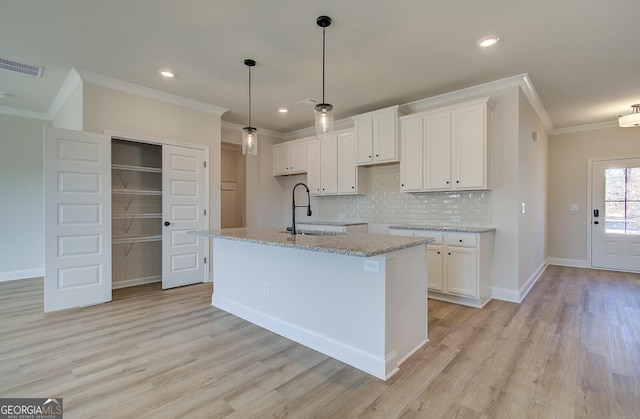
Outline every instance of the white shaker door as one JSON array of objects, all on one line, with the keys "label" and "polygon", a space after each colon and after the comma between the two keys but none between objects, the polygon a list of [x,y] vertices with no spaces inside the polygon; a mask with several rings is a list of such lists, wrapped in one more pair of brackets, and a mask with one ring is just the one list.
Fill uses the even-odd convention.
[{"label": "white shaker door", "polygon": [[45,250],[44,312],[107,302],[111,300],[111,147],[110,138],[104,135],[44,127],[44,230]]},{"label": "white shaker door", "polygon": [[163,186],[162,283],[163,289],[204,282],[205,278],[206,237],[187,234],[188,231],[205,229],[207,225],[205,212],[206,206],[205,185],[206,179],[205,150],[169,145],[163,145]]}]

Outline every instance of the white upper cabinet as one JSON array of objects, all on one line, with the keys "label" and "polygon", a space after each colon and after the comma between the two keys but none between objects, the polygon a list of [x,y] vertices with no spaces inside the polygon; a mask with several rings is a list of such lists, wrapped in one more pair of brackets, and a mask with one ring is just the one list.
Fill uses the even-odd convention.
[{"label": "white upper cabinet", "polygon": [[401,190],[405,192],[421,192],[467,190],[482,190],[490,188],[489,177],[489,125],[490,99],[486,97],[481,99],[403,117],[401,121]]},{"label": "white upper cabinet", "polygon": [[320,139],[320,177],[321,189],[320,194],[324,195],[333,194],[337,194],[338,190],[338,169],[337,165],[338,157],[337,136],[331,136]]},{"label": "white upper cabinet", "polygon": [[423,173],[424,159],[424,125],[422,116],[416,117],[406,116],[400,123],[400,131],[401,135],[400,148],[401,155],[400,164],[400,171],[401,191],[407,192],[420,191],[424,190],[424,177]]},{"label": "white upper cabinet", "polygon": [[361,165],[396,162],[399,160],[398,147],[398,119],[399,105],[387,108],[352,117],[354,121],[354,130],[357,148],[357,164]]},{"label": "white upper cabinet", "polygon": [[337,136],[338,144],[338,194],[355,194],[364,193],[366,178],[362,170],[366,170],[356,165],[357,155],[357,148],[354,134],[350,133]]},{"label": "white upper cabinet", "polygon": [[306,142],[302,140],[273,145],[273,175],[276,176],[303,173],[307,171],[306,162]]},{"label": "white upper cabinet", "polygon": [[306,141],[307,165],[307,185],[311,195],[320,195],[321,187],[321,167],[320,140],[314,139]]}]

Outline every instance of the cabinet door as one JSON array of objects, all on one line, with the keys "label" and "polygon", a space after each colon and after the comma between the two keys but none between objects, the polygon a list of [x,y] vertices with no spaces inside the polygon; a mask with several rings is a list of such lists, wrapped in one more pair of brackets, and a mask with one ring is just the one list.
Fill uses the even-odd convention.
[{"label": "cabinet door", "polygon": [[328,138],[323,138],[320,142],[320,163],[321,193],[324,194],[337,194],[338,190],[337,163],[337,136],[333,136]]},{"label": "cabinet door", "polygon": [[401,121],[401,138],[400,151],[401,155],[400,164],[400,178],[402,191],[419,191],[423,189],[423,162],[424,158],[423,139],[423,118],[415,118],[405,119]]},{"label": "cabinet door", "polygon": [[343,194],[358,193],[357,188],[356,145],[354,134],[349,134],[347,135],[342,135],[338,137],[338,193]]},{"label": "cabinet door", "polygon": [[477,249],[473,248],[453,246],[446,246],[446,288],[446,292],[459,295],[477,298],[478,294],[477,265]]},{"label": "cabinet door", "polygon": [[289,154],[290,150],[288,144],[282,144],[278,145],[273,145],[273,175],[279,175],[288,174],[290,170],[289,161]]},{"label": "cabinet door", "polygon": [[321,169],[320,160],[321,162],[320,144],[320,140],[308,140],[306,143],[307,165],[307,185],[309,188],[311,195],[320,195],[321,191]]},{"label": "cabinet door", "polygon": [[443,291],[443,257],[442,252],[443,246],[441,245],[427,244],[427,266],[428,272],[427,277],[428,289],[438,291]]},{"label": "cabinet door", "polygon": [[289,153],[290,157],[290,173],[302,173],[306,171],[306,143],[302,141],[290,144],[290,149]]},{"label": "cabinet door", "polygon": [[486,127],[486,109],[484,104],[477,104],[458,109],[453,111],[453,171],[452,188],[457,189],[479,189],[486,188],[486,158],[487,154]]},{"label": "cabinet door", "polygon": [[373,162],[373,118],[369,116],[356,119],[354,119],[354,130],[357,146],[357,163],[360,164]]},{"label": "cabinet door", "polygon": [[387,112],[381,113],[373,116],[373,151],[374,153],[373,160],[377,162],[389,162],[398,160],[397,133],[397,114],[394,110]]},{"label": "cabinet door", "polygon": [[428,114],[425,118],[425,186],[426,190],[446,190],[451,188],[450,180],[451,172],[451,111]]}]

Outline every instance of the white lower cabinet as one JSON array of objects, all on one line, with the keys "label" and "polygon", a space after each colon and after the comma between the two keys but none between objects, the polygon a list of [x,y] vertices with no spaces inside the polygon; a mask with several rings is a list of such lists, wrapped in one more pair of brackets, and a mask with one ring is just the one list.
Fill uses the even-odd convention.
[{"label": "white lower cabinet", "polygon": [[390,229],[391,234],[434,238],[433,242],[427,244],[426,249],[427,255],[427,281],[430,298],[479,308],[485,305],[491,298],[492,255],[493,251],[493,231],[479,233],[457,232],[446,232],[431,230]]}]

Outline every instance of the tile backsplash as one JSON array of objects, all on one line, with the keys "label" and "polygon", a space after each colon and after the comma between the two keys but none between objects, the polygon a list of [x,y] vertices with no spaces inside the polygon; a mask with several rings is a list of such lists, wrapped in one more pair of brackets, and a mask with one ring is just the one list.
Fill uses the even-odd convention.
[{"label": "tile backsplash", "polygon": [[336,220],[340,219],[361,221],[371,223],[406,224],[438,224],[473,226],[490,226],[492,222],[491,191],[478,191],[410,194],[400,192],[399,164],[367,168],[364,172],[367,177],[368,187],[365,195],[314,197],[314,218]]}]

